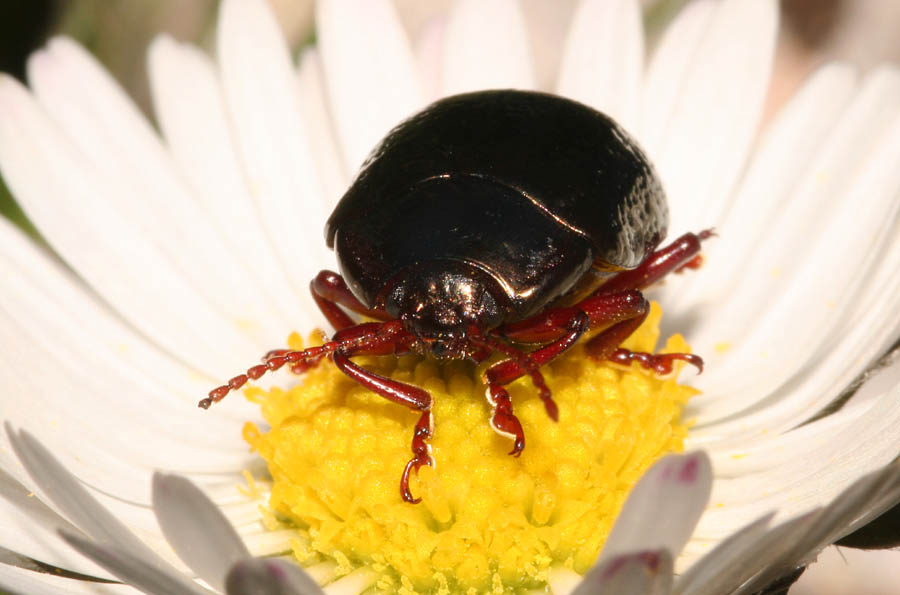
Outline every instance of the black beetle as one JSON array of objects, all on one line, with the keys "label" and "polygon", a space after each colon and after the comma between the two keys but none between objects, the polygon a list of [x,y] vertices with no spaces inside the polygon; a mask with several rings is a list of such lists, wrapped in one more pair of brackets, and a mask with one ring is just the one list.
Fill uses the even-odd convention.
[{"label": "black beetle", "polygon": [[[699,265],[700,242],[711,233],[685,234],[667,247],[654,251],[666,232],[668,213],[664,192],[653,167],[635,141],[610,118],[577,102],[544,93],[497,90],[464,94],[440,100],[394,128],[371,155],[325,225],[326,241],[335,251],[342,275],[324,270],[311,282],[312,297],[338,332],[324,345],[301,351],[271,351],[260,364],[210,392],[199,404],[203,409],[249,381],[289,363],[298,373],[329,355],[342,372],[386,398],[422,412],[413,436],[413,455],[400,478],[403,499],[415,503],[408,486],[410,471],[432,462],[428,440],[433,433],[432,398],[425,390],[369,372],[351,361],[350,356],[402,354],[411,350],[441,358],[468,358],[478,363],[497,351],[509,357],[489,367],[484,376],[494,429],[515,440],[511,454],[521,454],[525,437],[504,385],[524,374],[530,375],[552,419],[558,412],[538,368],[571,347],[588,328],[601,330],[586,344],[589,354],[626,364],[635,361],[661,374],[671,371],[674,360],[685,360],[702,369],[702,359],[692,354],[655,355],[631,352],[618,347],[645,319],[649,305],[640,290],[670,272]],[[378,321],[356,323],[343,308]],[[514,343],[539,344],[532,352],[521,351]]]}]

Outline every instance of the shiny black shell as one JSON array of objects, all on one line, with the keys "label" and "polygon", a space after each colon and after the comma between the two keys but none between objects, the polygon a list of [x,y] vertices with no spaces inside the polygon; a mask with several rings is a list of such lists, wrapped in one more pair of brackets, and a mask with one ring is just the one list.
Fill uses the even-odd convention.
[{"label": "shiny black shell", "polygon": [[516,321],[537,312],[574,287],[590,269],[615,270],[635,268],[664,237],[669,218],[665,196],[654,169],[635,141],[610,118],[580,103],[549,94],[498,89],[443,98],[394,128],[373,152],[327,222],[326,241],[335,249],[340,269],[352,292],[368,307],[376,307],[402,271],[434,261],[454,261],[470,264],[491,276],[507,310],[504,322]]}]

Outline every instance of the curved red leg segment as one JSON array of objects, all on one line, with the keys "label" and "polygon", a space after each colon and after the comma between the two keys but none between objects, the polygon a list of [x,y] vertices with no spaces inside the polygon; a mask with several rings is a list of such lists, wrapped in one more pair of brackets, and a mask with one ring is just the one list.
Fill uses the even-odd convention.
[{"label": "curved red leg segment", "polygon": [[222,400],[228,393],[241,387],[252,379],[257,379],[267,372],[277,370],[286,365],[307,368],[329,355],[341,371],[368,389],[392,401],[422,412],[416,427],[412,444],[413,457],[407,465],[401,479],[401,494],[407,502],[416,502],[409,490],[409,472],[433,464],[428,441],[433,432],[431,408],[433,399],[426,390],[387,378],[362,368],[349,359],[354,355],[387,355],[407,352],[415,338],[404,329],[402,322],[393,319],[385,322],[375,322],[352,325],[338,330],[331,340],[322,345],[299,351],[281,349],[271,351],[264,357],[264,363],[251,368],[210,392],[208,397],[199,402],[199,406],[206,409],[214,402]]},{"label": "curved red leg segment", "polygon": [[416,425],[412,445],[413,458],[408,461],[401,476],[400,487],[401,495],[404,501],[414,504],[420,502],[422,498],[413,498],[409,486],[409,479],[411,470],[416,472],[424,465],[433,466],[430,445],[427,441],[433,436],[433,420],[431,410],[426,410],[421,415]]},{"label": "curved red leg segment", "polygon": [[595,294],[608,294],[630,289],[642,289],[658,281],[667,274],[685,267],[694,268],[699,267],[700,261],[695,260],[699,254],[701,247],[701,242],[713,236],[714,232],[710,230],[706,230],[697,234],[687,233],[678,238],[668,245],[652,253],[641,265],[634,269],[621,272],[600,286]]},{"label": "curved red leg segment", "polygon": [[584,312],[582,307],[567,307],[565,308],[552,308],[530,318],[500,327],[497,332],[507,338],[518,342],[531,343],[542,343],[559,339],[561,333],[569,331],[573,321]]},{"label": "curved red leg segment", "polygon": [[[585,312],[577,308],[562,308],[548,311],[538,316],[538,325],[544,325],[548,314],[552,317],[556,318],[555,312],[565,313],[557,320],[566,320],[557,327],[556,335],[557,340],[528,354],[529,359],[538,367],[545,365],[574,345],[577,341],[590,326],[590,318]],[[507,384],[527,372],[517,361],[510,359],[496,363],[485,372],[485,377],[489,382],[499,384]],[[518,332],[527,333],[522,327]],[[563,336],[559,336],[560,332],[564,332]],[[502,331],[507,331],[505,326]]]},{"label": "curved red leg segment", "polygon": [[341,276],[333,271],[323,270],[310,282],[310,290],[317,305],[336,330],[340,330],[351,327],[356,324],[349,315],[340,308],[342,306],[356,313],[378,320],[386,321],[390,318],[383,312],[366,308],[352,293]]},{"label": "curved red leg segment", "polygon": [[590,297],[582,303],[588,312],[593,327],[607,326],[606,330],[594,336],[586,345],[586,349],[590,355],[599,358],[607,358],[627,338],[636,330],[645,319],[649,311],[649,303],[639,291],[631,290],[615,294],[603,294]]},{"label": "curved red leg segment", "polygon": [[[558,421],[558,408],[552,398],[551,392],[539,370],[539,365],[531,358],[531,354],[523,352],[493,337],[470,337],[471,341],[477,345],[483,345],[510,356],[510,361],[514,362],[523,374],[529,374],[533,384],[538,390],[548,415],[554,421]],[[490,384],[487,375],[485,375],[485,382]]]},{"label": "curved red leg segment", "polygon": [[[629,307],[634,309],[629,313],[632,317],[615,324],[592,338],[585,346],[586,351],[593,357],[600,359],[608,359],[617,363],[628,365],[633,361],[639,362],[644,368],[652,370],[661,375],[672,373],[674,361],[681,360],[693,364],[702,372],[704,362],[698,355],[681,353],[663,354],[651,354],[643,352],[633,352],[618,346],[626,339],[643,323],[649,311],[649,303],[638,291],[633,291],[608,296],[600,295],[590,298],[585,302],[603,303],[601,298],[619,295],[627,298],[623,309],[626,313]],[[613,321],[624,312],[619,312],[610,317]],[[633,294],[640,296],[638,300]]]},{"label": "curved red leg segment", "polygon": [[433,465],[428,441],[433,435],[433,422],[431,410],[433,399],[429,393],[423,389],[384,377],[361,367],[352,362],[347,354],[339,350],[333,353],[332,358],[338,368],[363,386],[389,400],[423,412],[416,426],[412,442],[413,457],[404,468],[400,484],[401,495],[406,502],[416,503],[420,500],[412,497],[409,487],[409,476],[411,471],[417,471],[423,465]]},{"label": "curved red leg segment", "polygon": [[501,386],[489,383],[486,394],[489,402],[493,408],[491,423],[492,428],[498,433],[514,440],[513,450],[508,454],[518,457],[525,447],[525,437],[520,421],[513,413],[511,401],[508,392]]},{"label": "curved red leg segment", "polygon": [[679,353],[659,354],[650,354],[643,352],[632,352],[626,349],[618,348],[612,354],[608,356],[608,360],[624,365],[629,365],[634,361],[639,362],[644,368],[649,369],[660,375],[669,375],[673,370],[674,362],[680,360],[693,365],[698,369],[698,373],[702,373],[704,363],[701,357],[694,354]]},{"label": "curved red leg segment", "polygon": [[431,409],[432,397],[428,392],[420,388],[385,377],[363,368],[352,362],[347,354],[341,350],[333,352],[332,358],[338,368],[348,376],[368,389],[391,401],[404,405],[414,410],[424,411]]}]

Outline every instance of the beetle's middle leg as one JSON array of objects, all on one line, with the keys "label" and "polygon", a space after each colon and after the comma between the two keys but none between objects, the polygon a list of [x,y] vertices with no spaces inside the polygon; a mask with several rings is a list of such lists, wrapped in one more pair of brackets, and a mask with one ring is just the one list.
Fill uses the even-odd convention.
[{"label": "beetle's middle leg", "polygon": [[[499,332],[508,338],[520,342],[541,343],[555,339],[551,342],[529,353],[529,357],[537,366],[543,366],[557,357],[570,347],[589,329],[606,329],[593,338],[590,343],[600,338],[600,345],[611,345],[613,350],[642,323],[649,310],[649,303],[638,290],[629,290],[612,294],[593,295],[571,307],[553,308],[531,318],[501,327]],[[507,384],[525,373],[517,361],[511,359],[499,362],[488,369],[485,374],[487,380],[501,384]]]},{"label": "beetle's middle leg", "polygon": [[352,293],[341,276],[333,271],[323,270],[310,282],[310,290],[317,305],[336,331],[358,324],[340,307],[346,308],[351,311],[373,319],[384,321],[390,318],[387,314],[382,311],[366,308]]}]

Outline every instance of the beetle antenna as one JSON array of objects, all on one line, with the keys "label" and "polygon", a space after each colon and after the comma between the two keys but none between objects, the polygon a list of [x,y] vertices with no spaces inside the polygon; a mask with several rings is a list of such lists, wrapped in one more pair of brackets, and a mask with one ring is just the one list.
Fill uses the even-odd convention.
[{"label": "beetle antenna", "polygon": [[198,406],[206,410],[215,402],[220,401],[232,391],[239,389],[250,380],[256,380],[267,372],[279,370],[286,364],[290,364],[294,372],[301,373],[316,365],[324,358],[339,350],[348,355],[359,354],[382,355],[405,352],[413,337],[404,331],[402,323],[396,319],[383,322],[363,323],[339,330],[330,340],[321,345],[301,350],[280,349],[271,351],[264,356],[263,363],[249,368],[245,373],[234,377],[225,384],[210,391],[207,397],[198,402]]},{"label": "beetle antenna", "polygon": [[240,374],[232,378],[225,384],[210,391],[207,397],[198,402],[198,406],[203,409],[207,409],[215,402],[219,402],[232,391],[239,389],[250,380],[257,380],[267,372],[278,370],[286,364],[290,363],[295,372],[302,372],[314,366],[324,357],[336,349],[340,343],[332,341],[322,345],[298,351],[292,350],[273,350],[266,354],[263,359],[264,363],[251,367],[244,374]]},{"label": "beetle antenna", "polygon": [[519,365],[531,378],[534,385],[538,390],[548,415],[554,421],[558,421],[558,407],[552,398],[552,394],[543,377],[538,366],[533,360],[528,353],[522,351],[517,348],[489,335],[474,334],[470,333],[469,338],[475,344],[504,354],[516,361]]}]

